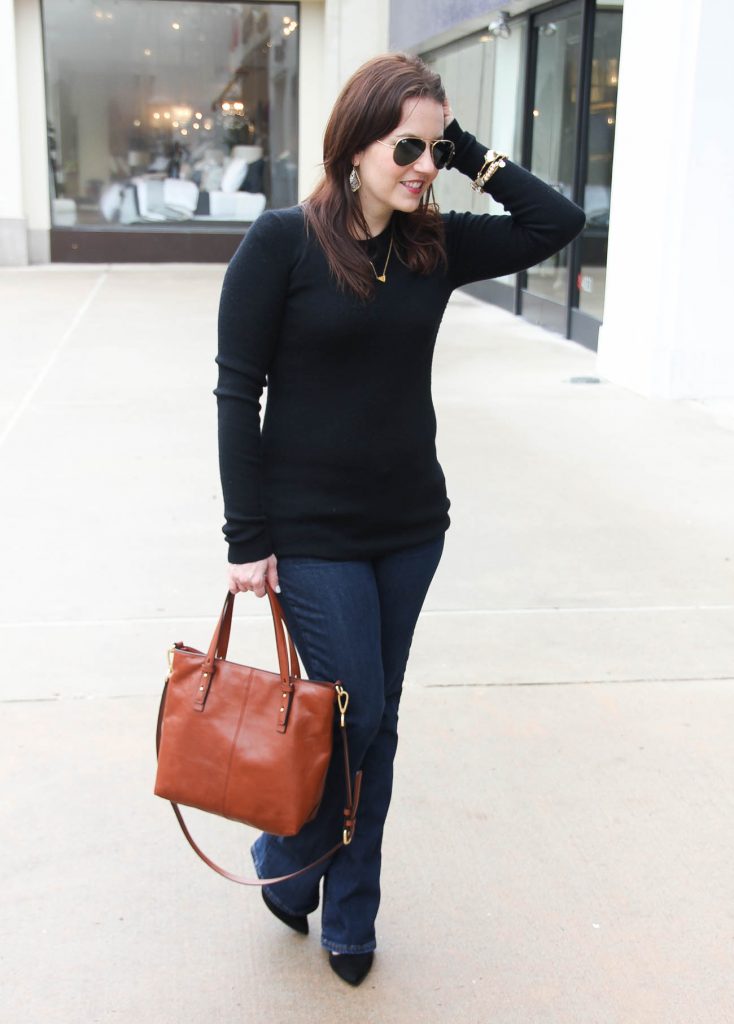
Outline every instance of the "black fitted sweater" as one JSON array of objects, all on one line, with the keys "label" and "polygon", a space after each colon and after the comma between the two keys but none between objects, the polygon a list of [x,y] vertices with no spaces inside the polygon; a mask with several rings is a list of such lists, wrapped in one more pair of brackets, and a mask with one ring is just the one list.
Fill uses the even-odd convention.
[{"label": "black fitted sweater", "polygon": [[[486,190],[510,212],[500,216],[450,212],[443,216],[448,265],[426,276],[410,272],[393,252],[384,284],[376,283],[374,298],[366,303],[338,289],[316,239],[307,235],[301,206],[264,212],[248,231],[230,263],[224,279],[219,312],[218,399],[220,465],[230,563],[245,563],[269,557],[295,555],[335,559],[368,559],[440,536],[449,526],[449,502],[435,447],[436,421],[431,394],[431,364],[437,332],[452,290],[464,284],[520,271],[557,252],[580,232],[586,219],[582,210],[525,170],[509,162],[489,182]],[[483,163],[485,148],[453,121],[444,134],[457,145],[452,166],[473,179]],[[364,244],[380,273],[386,256],[390,226]],[[260,401],[267,380],[267,403],[261,432]]]}]

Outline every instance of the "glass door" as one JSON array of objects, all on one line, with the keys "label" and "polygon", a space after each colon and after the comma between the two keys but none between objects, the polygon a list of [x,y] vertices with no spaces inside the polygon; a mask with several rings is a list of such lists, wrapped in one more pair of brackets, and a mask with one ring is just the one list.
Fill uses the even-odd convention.
[{"label": "glass door", "polygon": [[[573,197],[579,93],[582,28],[582,0],[577,0],[543,12],[533,18],[530,74],[532,105],[528,122],[528,164],[532,172],[569,198]],[[568,250],[564,250],[526,272],[522,296],[522,312],[528,318],[564,333],[569,289]]]},{"label": "glass door", "polygon": [[595,13],[585,154],[586,176],[583,193],[583,203],[587,218],[587,224],[577,246],[576,280],[579,312],[600,322],[603,318],[610,202],[622,21],[622,7],[612,9],[607,5]]}]

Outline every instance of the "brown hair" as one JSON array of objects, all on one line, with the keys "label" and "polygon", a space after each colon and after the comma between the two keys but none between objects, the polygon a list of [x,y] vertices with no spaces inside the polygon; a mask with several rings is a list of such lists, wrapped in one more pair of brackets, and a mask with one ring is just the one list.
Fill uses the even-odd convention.
[{"label": "brown hair", "polygon": [[[346,83],[336,101],[326,128],[324,140],[324,176],[303,204],[307,228],[312,230],[323,249],[338,286],[343,290],[351,290],[364,300],[374,294],[375,279],[367,254],[354,237],[354,228],[369,238],[370,233],[357,196],[350,188],[349,179],[354,154],[388,135],[400,123],[404,99],[427,97],[443,104],[445,94],[440,77],[417,57],[402,52],[375,57],[360,67]],[[393,216],[395,254],[413,271],[427,275],[446,261],[443,227],[431,188],[422,197],[418,209],[409,215],[396,210]]]}]

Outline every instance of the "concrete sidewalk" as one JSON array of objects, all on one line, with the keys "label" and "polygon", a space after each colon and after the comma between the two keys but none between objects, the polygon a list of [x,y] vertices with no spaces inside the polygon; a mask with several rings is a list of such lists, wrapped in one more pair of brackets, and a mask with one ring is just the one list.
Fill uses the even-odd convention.
[{"label": "concrete sidewalk", "polygon": [[[165,804],[152,796],[154,721],[170,642],[206,645],[225,591],[213,396],[216,311],[222,266],[39,267],[0,272],[3,374],[0,383],[0,477],[4,483],[0,627],[6,668],[0,679],[0,763],[3,773],[0,983],[6,1024],[229,1024],[353,1022],[378,1024],[730,1024],[732,1008],[734,613],[734,421],[728,408],[645,400],[609,384],[573,383],[594,374],[594,355],[461,294],[452,302],[442,329],[434,372],[440,454],[453,504],[447,547],[417,631],[404,696],[395,796],[385,840],[376,966],[361,989],[350,990],[329,971],[315,914],[307,940],[290,933],[264,910],[258,894],[223,882],[193,858]],[[273,658],[271,626],[260,601],[241,597],[232,654],[270,666]],[[234,870],[247,870],[248,830],[191,813],[197,837]]]}]

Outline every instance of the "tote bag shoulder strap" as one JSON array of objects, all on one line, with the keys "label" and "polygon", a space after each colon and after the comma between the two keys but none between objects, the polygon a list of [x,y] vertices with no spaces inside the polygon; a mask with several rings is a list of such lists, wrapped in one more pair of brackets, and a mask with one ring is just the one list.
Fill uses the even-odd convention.
[{"label": "tote bag shoulder strap", "polygon": [[[329,859],[343,846],[350,844],[356,825],[356,817],[362,781],[362,772],[358,770],[352,787],[348,746],[345,723],[346,694],[338,688],[337,692],[340,714],[340,732],[344,766],[346,800],[341,841],[336,844],[313,862],[288,875],[265,879],[250,879],[235,875],[215,863],[202,851],[191,835],[178,804],[170,800],[171,805],[185,837],[197,855],[213,870],[225,878],[242,885],[259,886],[271,884],[296,877]],[[293,640],[287,631],[281,605],[271,588],[266,584],[274,625],[280,675],[285,686],[293,679],[300,679],[300,667]],[[228,591],[207,655],[204,668],[208,671],[210,680],[214,672],[217,661],[226,658],[231,630],[234,594]],[[168,683],[166,679],[160,704],[156,734],[156,754],[159,749],[163,716]]]}]

